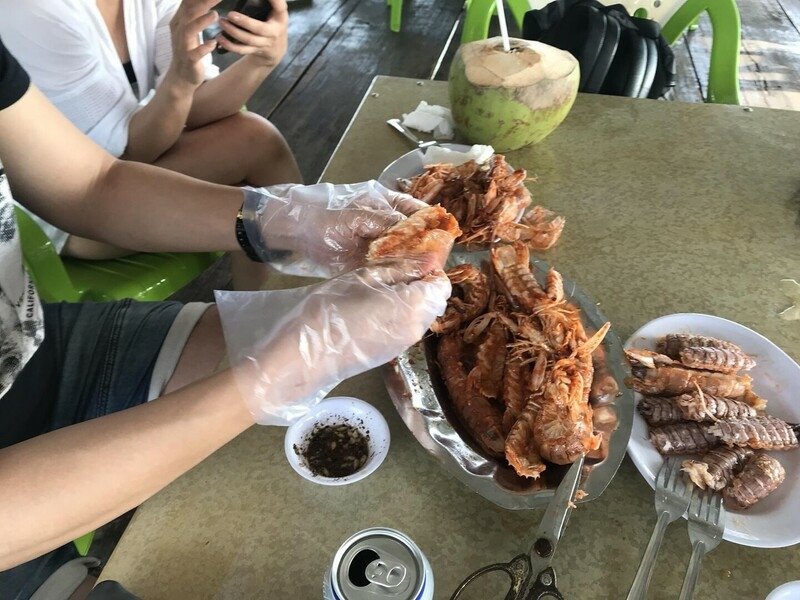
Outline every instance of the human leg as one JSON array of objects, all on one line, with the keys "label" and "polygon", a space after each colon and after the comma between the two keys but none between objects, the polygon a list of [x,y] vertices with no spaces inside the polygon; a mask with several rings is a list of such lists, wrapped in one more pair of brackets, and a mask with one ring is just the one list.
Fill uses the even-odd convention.
[{"label": "human leg", "polygon": [[[259,187],[283,183],[301,183],[302,179],[296,161],[283,136],[270,122],[255,113],[241,112],[223,119],[184,133],[170,150],[156,161],[156,165],[204,180],[218,183],[236,185],[243,184]],[[268,275],[268,268],[247,258],[243,252],[232,253],[232,272],[234,289],[259,289]]]}]

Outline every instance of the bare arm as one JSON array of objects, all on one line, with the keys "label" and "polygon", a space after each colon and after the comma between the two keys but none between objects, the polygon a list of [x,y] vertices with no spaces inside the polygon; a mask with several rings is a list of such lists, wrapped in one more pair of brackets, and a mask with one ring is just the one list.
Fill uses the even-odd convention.
[{"label": "bare arm", "polygon": [[196,91],[187,123],[189,127],[198,127],[231,115],[239,111],[285,55],[288,41],[288,12],[285,0],[271,0],[273,11],[269,19],[262,22],[233,11],[220,21],[221,28],[237,41],[233,42],[221,35],[217,39],[220,46],[243,56],[216,77],[203,83]]},{"label": "bare arm", "polygon": [[242,192],[236,188],[207,183],[148,165],[116,160],[80,132],[48,102],[38,89],[33,87],[15,104],[0,112],[0,155],[17,199],[45,219],[68,232],[138,251],[227,251],[239,249],[234,230],[235,217],[243,199]]},{"label": "bare arm", "polygon": [[98,527],[142,502],[253,424],[253,418],[239,395],[231,371],[226,371],[144,405],[51,432],[0,451],[0,561],[0,571],[28,560]]}]

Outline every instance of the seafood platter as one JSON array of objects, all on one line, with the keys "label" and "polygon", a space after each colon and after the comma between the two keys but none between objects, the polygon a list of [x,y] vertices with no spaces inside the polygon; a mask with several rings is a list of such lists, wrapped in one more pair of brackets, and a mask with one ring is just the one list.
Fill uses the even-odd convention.
[{"label": "seafood platter", "polygon": [[759,547],[782,547],[800,542],[800,522],[796,517],[796,507],[800,505],[798,430],[800,407],[795,394],[800,384],[800,366],[767,339],[742,325],[717,317],[697,314],[676,314],[659,318],[645,325],[627,341],[624,349],[633,374],[628,383],[635,389],[636,409],[629,450],[633,462],[651,486],[665,456],[681,455],[684,475],[697,487],[721,492],[728,512],[724,540]]},{"label": "seafood platter", "polygon": [[418,441],[464,484],[500,506],[514,510],[546,506],[570,464],[585,456],[582,480],[575,501],[599,497],[615,473],[625,453],[633,417],[632,393],[624,385],[626,367],[621,344],[594,302],[575,285],[543,261],[530,258],[530,250],[545,250],[556,243],[564,227],[564,219],[541,206],[530,208],[531,196],[525,187],[526,171],[511,169],[501,155],[493,154],[482,163],[420,165],[399,184],[401,189],[452,214],[459,224],[455,242],[468,250],[451,253],[446,271],[454,289],[445,313],[432,326],[428,336],[391,363],[385,372],[387,387],[397,410]]}]

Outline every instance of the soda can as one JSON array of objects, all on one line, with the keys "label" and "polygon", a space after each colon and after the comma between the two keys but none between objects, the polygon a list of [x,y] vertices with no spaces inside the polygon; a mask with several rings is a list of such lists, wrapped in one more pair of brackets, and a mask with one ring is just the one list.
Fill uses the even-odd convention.
[{"label": "soda can", "polygon": [[359,532],[350,537],[336,552],[331,566],[325,576],[323,587],[323,600],[433,600],[434,580],[429,561],[417,545],[403,533],[389,528],[371,528]]}]

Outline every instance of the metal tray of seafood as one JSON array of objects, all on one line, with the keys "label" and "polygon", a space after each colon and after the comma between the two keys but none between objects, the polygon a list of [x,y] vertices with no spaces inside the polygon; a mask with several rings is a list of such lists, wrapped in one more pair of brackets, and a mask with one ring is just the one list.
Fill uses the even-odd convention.
[{"label": "metal tray of seafood", "polygon": [[[439,374],[435,358],[434,340],[429,336],[388,364],[384,371],[386,385],[395,407],[409,429],[421,445],[438,460],[449,473],[476,492],[499,506],[509,509],[532,509],[546,506],[569,466],[550,465],[537,481],[518,476],[503,460],[485,457],[465,433],[449,405],[448,394]],[[610,435],[608,455],[600,462],[587,461],[581,487],[587,495],[580,501],[590,501],[600,496],[615,474],[624,456],[631,432],[634,406],[632,392],[623,384],[627,371],[622,345],[612,326],[603,343],[606,353],[606,367],[617,383],[620,393],[603,404],[616,412],[617,427]],[[584,325],[595,330],[607,321],[594,302],[572,282],[564,277],[564,287],[569,299],[580,307]],[[449,267],[468,262],[480,266],[488,261],[488,252],[455,252],[450,256]],[[549,266],[544,261],[532,259],[532,267],[537,278],[542,284]]]}]

